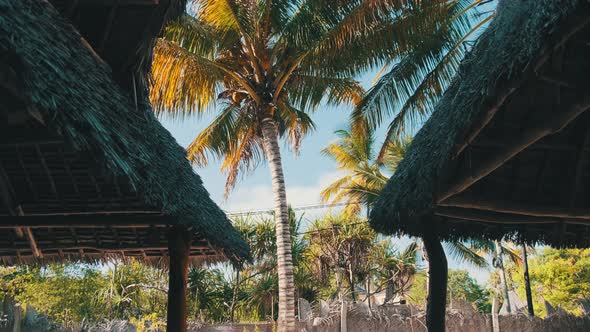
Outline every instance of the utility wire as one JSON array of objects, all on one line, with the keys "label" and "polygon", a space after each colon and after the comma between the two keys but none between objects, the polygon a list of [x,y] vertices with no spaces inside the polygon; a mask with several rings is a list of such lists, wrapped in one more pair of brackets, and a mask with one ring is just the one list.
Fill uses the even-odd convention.
[{"label": "utility wire", "polygon": [[[348,202],[344,203],[321,203],[296,207],[291,207],[291,210],[296,211],[303,211],[310,210],[327,208],[332,207],[345,206],[357,204],[361,204],[361,202]],[[259,209],[261,210],[240,211],[230,212],[226,212],[227,215],[231,217],[232,216],[256,215],[267,214],[273,214],[275,209]]]},{"label": "utility wire", "polygon": [[[317,204],[307,205],[296,207],[292,207],[291,210],[296,211],[302,211],[309,210],[326,208],[330,207],[347,206],[357,204],[361,204],[361,202],[348,202],[344,203],[321,203]],[[320,233],[326,231],[330,231],[335,229],[344,227],[357,225],[366,223],[366,221],[361,221],[352,223],[340,225],[334,225],[329,227],[301,232],[294,233],[293,235],[304,235],[312,233]],[[243,211],[233,212],[225,212],[229,217],[236,216],[270,214],[274,213],[274,209],[262,209],[260,210]]]}]

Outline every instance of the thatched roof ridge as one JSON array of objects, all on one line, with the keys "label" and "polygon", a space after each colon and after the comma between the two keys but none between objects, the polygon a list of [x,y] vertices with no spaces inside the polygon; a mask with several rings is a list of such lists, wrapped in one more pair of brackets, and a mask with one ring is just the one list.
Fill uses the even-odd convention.
[{"label": "thatched roof ridge", "polygon": [[[422,223],[422,217],[433,215],[437,190],[445,179],[445,172],[459,146],[464,143],[470,130],[500,98],[498,91],[509,89],[531,70],[547,42],[569,16],[575,13],[582,0],[504,0],[497,5],[497,16],[480,38],[477,44],[463,62],[456,77],[436,107],[434,113],[417,134],[405,157],[383,191],[371,214],[370,223],[379,233],[420,235],[425,227],[435,227],[435,225]],[[471,236],[499,238],[505,235],[499,227],[495,233],[482,234],[481,226],[467,227],[458,227],[454,224],[443,224],[440,231],[443,238],[465,238]]]},{"label": "thatched roof ridge", "polygon": [[40,0],[24,0],[20,1],[0,0],[0,54],[5,59],[17,59],[10,65],[17,68],[16,73],[22,86],[23,99],[31,106],[41,110],[47,124],[78,150],[91,151],[109,172],[125,175],[142,195],[147,203],[160,209],[166,215],[172,216],[176,222],[189,226],[193,231],[224,252],[227,257],[236,261],[249,257],[249,247],[231,225],[224,212],[211,200],[198,175],[194,173],[186,159],[185,151],[157,120],[149,109],[138,110],[132,100],[113,80],[108,66],[98,61],[90,49],[85,46],[80,35],[48,2]]}]

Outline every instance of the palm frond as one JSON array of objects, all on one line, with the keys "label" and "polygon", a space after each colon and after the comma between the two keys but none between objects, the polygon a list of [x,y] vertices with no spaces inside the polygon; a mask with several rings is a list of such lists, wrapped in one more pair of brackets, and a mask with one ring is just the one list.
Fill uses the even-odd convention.
[{"label": "palm frond", "polygon": [[286,137],[287,141],[297,155],[300,147],[301,140],[315,129],[315,125],[311,118],[307,113],[296,108],[287,102],[284,101],[278,104],[278,114],[277,121],[279,124],[279,129],[281,136]]},{"label": "palm frond", "polygon": [[480,268],[485,268],[489,266],[489,265],[486,259],[471,248],[468,247],[463,243],[459,241],[455,241],[451,242],[445,242],[445,247],[451,256],[461,262],[466,262],[474,265]]},{"label": "palm frond", "polygon": [[[465,53],[463,42],[483,25],[495,16],[491,14],[477,25],[458,42],[456,43],[454,47],[439,59],[432,59],[436,65],[431,69],[428,68],[433,63],[426,63],[424,67],[428,72],[417,86],[413,87],[413,91],[405,100],[392,121],[390,122],[386,136],[385,142],[379,153],[382,157],[391,142],[397,141],[407,135],[407,128],[414,128],[429,115],[440,97],[452,80]],[[416,64],[421,60],[414,60]]]},{"label": "palm frond", "polygon": [[435,32],[429,36],[421,36],[423,43],[405,53],[386,74],[380,77],[353,113],[352,120],[367,119],[371,125],[375,127],[381,124],[386,117],[395,116],[389,126],[386,141],[380,153],[382,157],[388,144],[394,140],[402,137],[407,127],[413,128],[431,112],[436,102],[452,79],[465,52],[464,41],[487,22],[487,18],[472,28],[473,17],[471,1],[458,1],[449,6],[430,6],[424,12],[425,18],[432,13],[427,13],[431,8],[433,14],[440,19],[432,21],[434,25],[423,31],[434,30]]},{"label": "palm frond", "polygon": [[182,116],[201,112],[214,102],[224,74],[214,65],[212,61],[190,52],[175,43],[160,39],[156,44],[154,51],[154,57],[152,65],[152,82],[150,92],[151,101],[157,114],[170,114],[174,116]]},{"label": "palm frond", "polygon": [[339,105],[347,103],[355,104],[359,102],[364,94],[364,90],[359,83],[355,80],[348,78],[329,77],[314,75],[310,75],[299,73],[292,77],[286,88],[289,100],[292,104],[301,109],[308,109],[312,110],[318,107],[324,101],[329,105]]}]

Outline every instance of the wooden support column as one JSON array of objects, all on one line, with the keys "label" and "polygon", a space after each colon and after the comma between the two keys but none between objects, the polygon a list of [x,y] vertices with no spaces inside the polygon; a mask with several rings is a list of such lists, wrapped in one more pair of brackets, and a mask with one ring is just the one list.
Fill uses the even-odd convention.
[{"label": "wooden support column", "polygon": [[169,286],[167,316],[167,332],[187,332],[187,310],[186,306],[187,284],[188,267],[191,242],[191,233],[185,228],[177,226],[172,228],[169,233],[168,240],[168,247],[170,259],[169,270]]},{"label": "wooden support column", "polygon": [[[446,257],[438,236],[435,230],[430,229],[426,231],[422,238],[428,259],[429,272],[428,285],[428,292],[426,316],[427,328],[428,332],[444,332],[445,328],[447,285],[448,269]],[[432,224],[431,220],[425,221]]]}]

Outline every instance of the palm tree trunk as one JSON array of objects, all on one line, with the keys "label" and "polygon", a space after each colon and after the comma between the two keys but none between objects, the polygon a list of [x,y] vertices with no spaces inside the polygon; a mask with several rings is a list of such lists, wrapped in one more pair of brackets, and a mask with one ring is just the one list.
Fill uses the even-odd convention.
[{"label": "palm tree trunk", "polygon": [[232,301],[230,307],[230,322],[234,323],[235,317],[235,309],[240,282],[240,269],[236,267],[236,273],[234,287],[232,297]]},{"label": "palm tree trunk", "polygon": [[277,254],[277,267],[279,282],[279,311],[278,324],[280,332],[290,332],[295,331],[295,301],[293,263],[292,259],[291,238],[288,217],[288,209],[285,185],[281,159],[280,149],[278,141],[278,127],[274,120],[268,118],[263,120],[262,124],[264,149],[267,158],[272,179],[272,186],[274,197],[276,228]]},{"label": "palm tree trunk", "polygon": [[349,263],[348,270],[348,275],[350,290],[351,293],[352,303],[356,303],[356,294],[355,289],[354,276],[352,268],[352,267]]},{"label": "palm tree trunk", "polygon": [[531,287],[528,269],[527,247],[526,244],[523,244],[523,258],[524,274],[524,278],[526,294],[528,313],[530,317],[534,317],[534,309],[533,304]]},{"label": "palm tree trunk", "polygon": [[428,258],[429,275],[428,288],[427,313],[426,319],[428,332],[445,332],[445,317],[446,307],[447,285],[448,270],[446,257],[438,236],[433,230],[427,230],[423,237],[423,242]]},{"label": "palm tree trunk", "polygon": [[495,242],[496,252],[496,257],[498,262],[498,266],[500,270],[500,276],[503,289],[504,301],[508,313],[511,313],[511,307],[510,303],[508,287],[505,270],[503,264],[502,249],[500,241],[496,240]]}]

